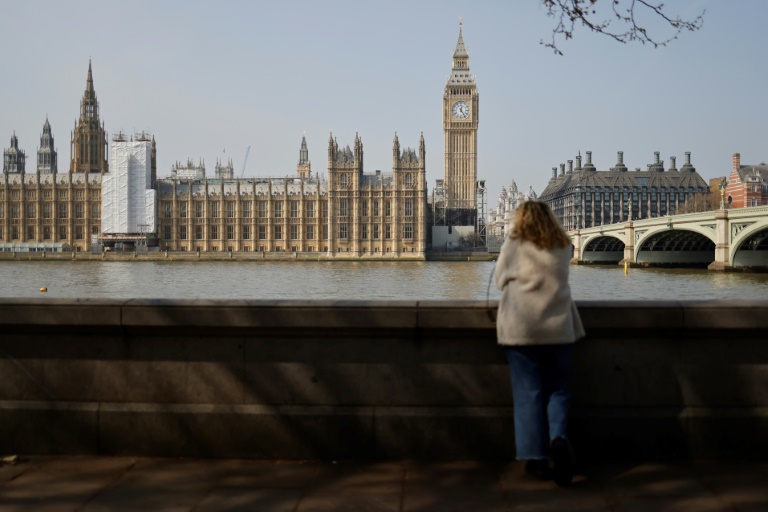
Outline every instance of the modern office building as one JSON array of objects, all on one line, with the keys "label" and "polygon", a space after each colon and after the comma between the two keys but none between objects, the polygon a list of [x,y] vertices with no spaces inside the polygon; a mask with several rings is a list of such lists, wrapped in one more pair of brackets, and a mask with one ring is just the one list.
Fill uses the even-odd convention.
[{"label": "modern office building", "polygon": [[676,157],[670,157],[670,165],[666,169],[658,151],[654,153],[654,161],[644,170],[637,168],[631,172],[623,162],[623,152],[618,152],[616,165],[608,170],[598,171],[593,164],[591,151],[587,151],[584,166],[579,154],[574,169],[572,160],[560,165],[560,173],[553,167],[551,179],[539,197],[540,201],[546,202],[553,210],[565,229],[572,230],[622,222],[632,220],[676,214],[689,201],[693,201],[697,196],[709,194],[709,187],[691,163],[690,152],[685,152],[685,163],[680,169],[676,168]]}]

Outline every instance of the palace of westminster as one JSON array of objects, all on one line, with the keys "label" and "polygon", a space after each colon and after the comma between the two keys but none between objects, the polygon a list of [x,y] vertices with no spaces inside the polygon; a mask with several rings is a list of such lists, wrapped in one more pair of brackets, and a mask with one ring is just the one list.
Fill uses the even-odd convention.
[{"label": "palace of westminster", "polygon": [[[429,247],[439,250],[458,246],[459,234],[475,233],[483,239],[503,235],[515,202],[536,197],[532,190],[524,196],[511,188],[509,196],[503,189],[497,209],[485,218],[485,183],[477,179],[477,133],[479,118],[479,96],[460,28],[451,71],[443,93],[444,178],[437,181],[430,201],[427,192],[424,137],[420,138],[417,148],[402,148],[395,134],[392,150],[392,173],[364,173],[362,140],[356,135],[351,147],[339,145],[332,135],[329,139],[327,177],[312,177],[306,139],[302,139],[295,177],[282,178],[234,178],[232,162],[217,162],[214,177],[207,177],[203,163],[175,163],[168,178],[157,178],[155,137],[142,133],[129,138],[121,133],[113,137],[111,149],[99,112],[90,63],[79,116],[71,136],[69,172],[60,173],[50,124],[46,118],[38,149],[36,173],[27,173],[25,152],[19,148],[15,132],[5,152],[0,187],[0,251],[86,251],[126,245],[164,251],[321,252],[333,257],[423,259]],[[553,207],[564,226],[570,229],[619,221],[639,215],[667,214],[689,194],[704,193],[706,185],[687,160],[681,171],[671,173],[656,164],[646,172],[627,172],[621,161],[610,171],[595,171],[588,152],[588,163],[554,174],[541,198]],[[672,193],[656,196],[668,186]]]}]

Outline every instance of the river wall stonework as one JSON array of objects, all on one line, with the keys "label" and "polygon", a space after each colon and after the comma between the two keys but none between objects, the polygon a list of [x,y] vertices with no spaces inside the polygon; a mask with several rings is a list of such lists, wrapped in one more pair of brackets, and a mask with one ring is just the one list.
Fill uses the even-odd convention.
[{"label": "river wall stonework", "polygon": [[[399,302],[1,299],[0,304],[0,452],[175,456],[213,456],[289,459],[325,458],[346,459],[449,458],[510,459],[514,457],[512,402],[506,363],[495,341],[494,302],[403,301]],[[768,302],[578,302],[588,335],[576,345],[572,437],[578,456],[587,459],[767,458],[768,442],[763,434],[768,424],[768,348],[764,334],[768,324]]]}]

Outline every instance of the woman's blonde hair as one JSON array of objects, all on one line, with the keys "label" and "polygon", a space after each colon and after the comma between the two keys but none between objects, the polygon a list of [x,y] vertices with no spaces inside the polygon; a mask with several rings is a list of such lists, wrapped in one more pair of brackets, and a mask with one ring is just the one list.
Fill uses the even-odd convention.
[{"label": "woman's blonde hair", "polygon": [[564,248],[571,244],[570,238],[563,229],[547,204],[539,201],[524,201],[514,212],[514,223],[511,233],[512,237],[531,242],[540,249],[547,249]]}]

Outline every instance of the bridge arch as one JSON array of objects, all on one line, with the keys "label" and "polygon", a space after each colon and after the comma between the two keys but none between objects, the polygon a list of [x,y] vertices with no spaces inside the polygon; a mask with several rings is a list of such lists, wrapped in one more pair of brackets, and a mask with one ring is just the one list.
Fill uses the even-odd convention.
[{"label": "bridge arch", "polygon": [[742,223],[734,219],[731,223],[730,227],[731,231],[730,235],[731,239],[729,259],[733,267],[759,267],[768,269],[768,219],[760,219],[754,222]]},{"label": "bridge arch", "polygon": [[608,264],[620,262],[624,257],[625,242],[620,237],[609,235],[597,235],[587,240],[583,245],[580,256],[581,262],[590,263]]},{"label": "bridge arch", "polygon": [[663,228],[641,233],[638,237],[635,247],[635,261],[640,264],[705,267],[715,261],[715,247],[714,232],[710,234],[706,229],[695,226],[687,226],[683,228]]}]

